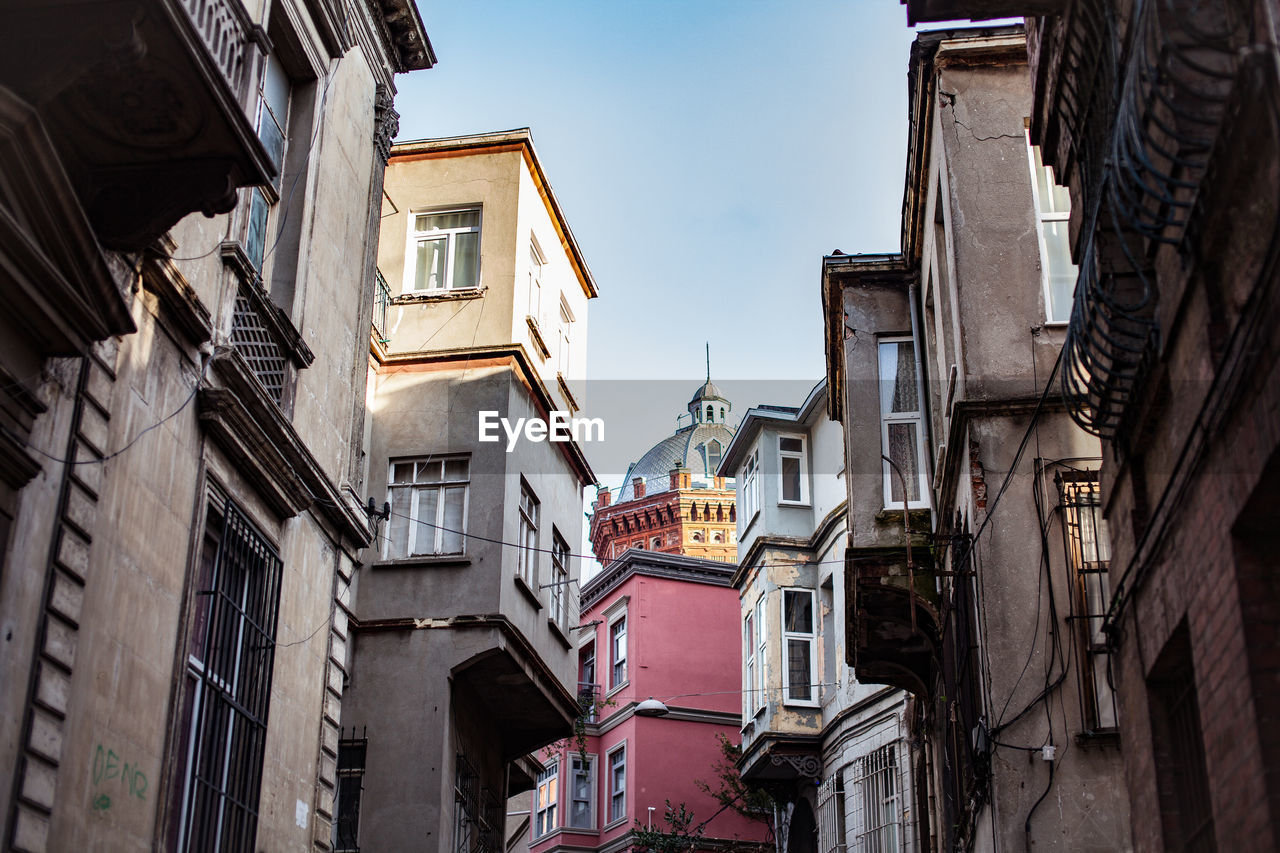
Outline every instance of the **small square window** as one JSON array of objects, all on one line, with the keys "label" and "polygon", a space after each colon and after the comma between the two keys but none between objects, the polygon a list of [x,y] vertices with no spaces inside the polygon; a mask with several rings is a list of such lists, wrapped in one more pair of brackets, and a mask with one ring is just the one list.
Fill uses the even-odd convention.
[{"label": "small square window", "polygon": [[480,211],[478,207],[447,211],[419,213],[410,217],[409,253],[406,266],[404,292],[438,291],[477,288],[479,283]]}]

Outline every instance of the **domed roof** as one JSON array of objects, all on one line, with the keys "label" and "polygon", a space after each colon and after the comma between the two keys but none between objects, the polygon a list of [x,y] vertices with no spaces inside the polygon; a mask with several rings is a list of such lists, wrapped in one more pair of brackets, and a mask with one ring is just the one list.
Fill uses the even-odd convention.
[{"label": "domed roof", "polygon": [[728,400],[723,395],[715,384],[708,379],[695,393],[689,404],[691,406],[706,399]]},{"label": "domed roof", "polygon": [[703,422],[684,427],[657,443],[630,466],[615,502],[620,503],[634,499],[633,480],[638,477],[644,477],[646,495],[670,490],[670,471],[678,465],[689,469],[694,487],[712,487],[716,470],[736,431],[726,424]]}]

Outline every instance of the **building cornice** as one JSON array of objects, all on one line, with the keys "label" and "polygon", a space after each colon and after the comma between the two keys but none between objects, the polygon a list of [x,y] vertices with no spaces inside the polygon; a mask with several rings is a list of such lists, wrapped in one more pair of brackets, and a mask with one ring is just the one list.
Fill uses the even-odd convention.
[{"label": "building cornice", "polygon": [[[413,369],[446,370],[459,366],[474,369],[486,367],[511,367],[532,399],[540,417],[549,420],[551,411],[558,411],[553,397],[533,366],[533,361],[521,343],[485,346],[461,347],[403,353],[381,353],[371,347],[377,368],[388,372],[396,369],[409,370]],[[594,485],[598,481],[578,442],[570,440],[553,443],[576,472],[583,487]]]},{"label": "building cornice", "polygon": [[842,501],[825,516],[808,538],[778,536],[762,534],[756,537],[744,556],[740,560],[731,582],[734,587],[740,589],[746,576],[757,567],[756,563],[767,548],[804,552],[808,556],[817,557],[825,548],[825,544],[834,535],[838,535],[846,526],[847,501]]},{"label": "building cornice", "polygon": [[641,575],[729,587],[735,568],[734,564],[675,554],[629,549],[618,558],[606,564],[604,569],[583,586],[580,596],[580,611],[585,612],[589,607],[615,589],[632,576]]}]

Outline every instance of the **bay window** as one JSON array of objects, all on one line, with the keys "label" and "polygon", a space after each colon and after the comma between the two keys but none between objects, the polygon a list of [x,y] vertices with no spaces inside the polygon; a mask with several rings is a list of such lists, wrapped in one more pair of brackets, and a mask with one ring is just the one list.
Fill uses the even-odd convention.
[{"label": "bay window", "polygon": [[1078,269],[1072,260],[1069,238],[1070,196],[1067,189],[1057,184],[1052,168],[1043,163],[1040,147],[1031,145],[1028,137],[1028,154],[1031,170],[1041,264],[1041,275],[1045,306],[1045,318],[1047,323],[1067,323],[1070,318]]},{"label": "bay window", "polygon": [[779,504],[807,504],[809,500],[807,469],[806,439],[802,435],[780,435],[778,438]]}]

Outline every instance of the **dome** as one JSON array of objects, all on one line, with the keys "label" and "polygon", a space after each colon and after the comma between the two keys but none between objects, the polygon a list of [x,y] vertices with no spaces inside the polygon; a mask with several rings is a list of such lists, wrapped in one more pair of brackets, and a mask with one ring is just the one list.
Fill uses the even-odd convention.
[{"label": "dome", "polygon": [[715,472],[736,431],[724,421],[732,406],[709,378],[695,393],[687,406],[693,422],[654,445],[630,466],[615,502],[634,500],[633,480],[638,477],[644,478],[646,495],[670,490],[670,471],[678,466],[689,469],[694,487],[712,488]]}]

